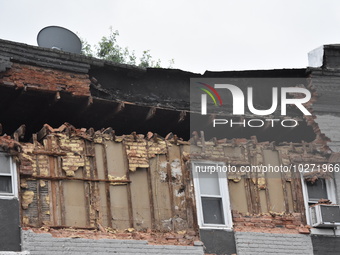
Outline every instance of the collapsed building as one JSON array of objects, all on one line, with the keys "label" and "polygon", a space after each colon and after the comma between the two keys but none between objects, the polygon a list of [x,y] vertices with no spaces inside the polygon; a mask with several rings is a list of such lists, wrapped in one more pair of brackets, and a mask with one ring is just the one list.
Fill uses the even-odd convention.
[{"label": "collapsed building", "polygon": [[[339,240],[340,210],[340,176],[339,93],[338,87],[340,68],[340,45],[326,45],[310,53],[310,68],[295,69],[213,72],[208,71],[201,75],[174,69],[144,68],[110,62],[80,55],[7,41],[0,39],[0,119],[1,127],[0,148],[0,224],[3,230],[0,235],[0,250],[31,254],[62,253],[98,253],[217,254],[338,254],[340,250]],[[306,106],[313,115],[305,117],[294,108],[289,109],[287,115],[299,123],[296,127],[288,128],[263,126],[255,129],[247,127],[228,128],[228,137],[220,137],[203,128],[192,133],[189,121],[196,118],[208,124],[212,115],[202,116],[190,109],[190,78],[244,78],[297,78],[303,80],[303,86],[311,92],[312,98]],[[307,166],[307,171],[281,171],[274,173],[259,172],[255,173],[241,172],[216,173],[207,178],[206,173],[198,173],[193,170],[208,163],[217,166],[230,166],[238,169],[269,164],[276,166]],[[267,84],[268,91],[262,88],[256,94],[259,103],[268,107],[271,85]],[[320,169],[327,165],[327,171],[314,171],[310,166]],[[251,114],[238,120],[250,119]]]}]

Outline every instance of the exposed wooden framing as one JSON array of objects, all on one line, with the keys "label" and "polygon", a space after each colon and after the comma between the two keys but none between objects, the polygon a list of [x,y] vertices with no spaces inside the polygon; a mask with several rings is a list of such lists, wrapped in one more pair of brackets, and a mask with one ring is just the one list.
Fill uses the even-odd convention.
[{"label": "exposed wooden framing", "polygon": [[307,224],[306,219],[306,215],[304,203],[304,197],[302,191],[303,187],[302,186],[300,173],[298,172],[294,172],[294,176],[296,181],[296,193],[298,209],[301,214],[301,220],[303,224]]},{"label": "exposed wooden framing", "polygon": [[[133,209],[132,201],[131,186],[129,185],[127,185],[127,190],[128,206],[129,224],[132,229],[134,226]],[[124,152],[123,154],[124,160],[124,161],[126,165],[126,176],[129,181],[130,179],[130,174],[128,158],[126,152],[126,146],[124,140],[122,144]]]},{"label": "exposed wooden framing", "polygon": [[[66,223],[66,213],[64,197],[64,191],[62,179],[61,181],[60,179],[58,183],[59,187],[59,196],[60,200],[61,214],[61,225],[65,225]],[[58,171],[58,177],[61,177],[62,175],[62,164],[60,156],[55,159],[57,161]]]},{"label": "exposed wooden framing", "polygon": [[[51,225],[53,226],[48,226],[49,228],[58,229],[78,229],[93,230],[97,230],[97,227],[79,227],[75,226],[61,225]],[[34,227],[29,225],[28,225],[28,227]]]},{"label": "exposed wooden framing", "polygon": [[202,148],[202,152],[205,152],[205,146],[206,148],[205,143],[205,138],[204,131],[200,131],[201,141]]},{"label": "exposed wooden framing", "polygon": [[[268,212],[272,210],[272,207],[270,198],[270,194],[268,186],[268,173],[266,172],[264,173],[265,183],[265,192],[266,202],[267,210]],[[261,148],[261,155],[263,161],[264,159],[264,155],[263,148]]]},{"label": "exposed wooden framing", "polygon": [[187,116],[187,112],[185,111],[180,111],[179,115],[178,122],[179,123],[183,121],[184,121]]},{"label": "exposed wooden framing", "polygon": [[[171,210],[171,217],[174,217],[175,215],[174,195],[173,189],[172,178],[171,168],[170,164],[169,151],[168,144],[166,144],[167,150],[166,156],[167,162],[167,178],[168,182],[169,194]],[[172,222],[173,231],[175,231],[174,226],[176,225]]]},{"label": "exposed wooden framing", "polygon": [[249,192],[250,203],[251,202],[252,213],[256,213],[255,214],[259,213],[257,200],[256,193],[257,193],[256,190],[257,184],[256,186],[257,180],[255,176],[255,182],[253,182],[253,173],[250,173],[246,176],[248,176],[247,180],[248,182],[250,194]]},{"label": "exposed wooden framing", "polygon": [[[89,157],[86,155],[95,155],[94,143],[87,140],[84,140],[85,144],[85,153],[84,157],[87,158],[90,164],[90,175],[91,179],[98,178],[98,173],[95,160],[95,157]],[[91,198],[93,199],[94,198],[96,202],[90,204],[94,207],[93,209],[95,212],[95,220],[98,224],[98,220],[102,217],[100,217],[100,209],[99,211],[97,207],[99,203],[99,207],[100,206],[99,201],[98,203],[100,197],[99,191],[99,187],[97,182],[92,182],[91,180],[90,184],[92,188],[93,193],[91,193]]]},{"label": "exposed wooden framing", "polygon": [[[113,180],[103,179],[99,179],[81,178],[75,177],[57,176],[59,177],[53,176],[42,176],[38,175],[36,176],[29,176],[30,179],[39,179],[55,181],[63,180],[78,181],[100,182],[115,183],[125,183],[121,185],[124,185],[131,182],[130,180]],[[20,174],[23,176],[25,175]]]},{"label": "exposed wooden framing", "polygon": [[[182,176],[182,182],[184,186],[185,197],[186,205],[186,213],[188,226],[192,226],[193,224],[193,210],[195,210],[196,209],[192,207],[192,202],[190,198],[189,190],[190,184],[190,172],[186,167],[185,163],[184,163],[182,157],[180,160],[181,164]],[[179,145],[180,153],[181,157],[183,154],[183,145]]]},{"label": "exposed wooden framing", "polygon": [[252,213],[254,212],[253,209],[252,203],[251,192],[250,185],[251,181],[249,177],[249,173],[246,173],[246,175],[244,181],[245,188],[246,192],[246,200],[247,204],[248,212]]},{"label": "exposed wooden framing", "polygon": [[280,175],[281,175],[282,187],[284,196],[285,212],[288,213],[289,213],[289,209],[288,196],[287,190],[286,183],[285,173],[281,172]]},{"label": "exposed wooden framing", "polygon": [[42,129],[37,133],[37,140],[39,141],[46,137],[50,132],[49,128],[45,125],[44,125]]},{"label": "exposed wooden framing", "polygon": [[153,118],[156,114],[157,108],[155,107],[150,107],[150,108],[146,116],[145,120],[149,120]]},{"label": "exposed wooden framing", "polygon": [[291,188],[293,204],[293,212],[299,212],[298,208],[297,195],[296,184],[296,180],[293,172],[291,172]]},{"label": "exposed wooden framing", "polygon": [[266,200],[267,210],[268,212],[272,210],[271,206],[270,195],[268,185],[268,178],[267,173],[264,173],[265,183],[265,194]]},{"label": "exposed wooden framing", "polygon": [[[40,182],[38,181],[36,182],[37,196],[37,210],[38,216],[37,214],[38,222],[38,227],[42,226],[42,207],[41,203],[40,188]],[[41,175],[40,174],[40,169],[39,164],[38,157],[36,157],[36,164],[37,174]]]},{"label": "exposed wooden framing", "polygon": [[[86,215],[86,226],[89,227],[91,226],[91,214],[90,216],[91,208],[91,181],[92,179],[90,174],[90,178],[89,177],[86,171],[86,158],[84,155],[84,165],[82,174],[84,179],[86,178],[89,178],[89,180],[90,181],[84,181],[84,191],[85,203],[86,211],[85,209]],[[84,148],[84,154],[86,154],[86,148]],[[85,146],[85,142],[84,140],[84,144]]]},{"label": "exposed wooden framing", "polygon": [[[53,215],[53,223],[54,225],[58,225],[60,224],[58,221],[57,201],[57,195],[58,193],[57,186],[56,182],[51,182],[51,188],[52,206],[53,212],[50,214]],[[60,178],[56,176],[55,171],[54,161],[50,156],[49,158],[49,164],[50,176],[53,177]],[[52,142],[50,137],[47,137],[47,149],[51,151],[52,151]],[[39,132],[38,134],[38,140],[39,138]]]},{"label": "exposed wooden framing", "polygon": [[65,156],[68,154],[65,152],[58,152],[52,151],[38,150],[34,150],[32,153],[32,154],[37,155],[41,155],[56,156]]},{"label": "exposed wooden framing", "polygon": [[[107,218],[108,226],[111,227],[112,227],[112,219],[111,202],[110,189],[110,185],[107,181],[105,184],[106,206],[107,210],[106,212],[107,214]],[[106,145],[104,144],[102,144],[102,154],[103,158],[104,174],[106,179],[108,179],[108,165],[107,158]]]},{"label": "exposed wooden framing", "polygon": [[[281,171],[280,173],[281,177],[283,192],[284,196],[285,212],[288,213],[289,213],[289,209],[288,194],[287,190],[286,175],[285,173]],[[281,152],[279,150],[278,152],[279,164],[282,165],[283,165]]]},{"label": "exposed wooden framing", "polygon": [[[145,170],[147,170],[147,178],[149,194],[150,208],[151,223],[151,227],[152,229],[156,229],[155,209],[154,202],[154,198],[152,182],[151,169],[150,164],[149,162],[149,167]],[[149,145],[147,140],[147,155],[149,155]]]},{"label": "exposed wooden framing", "polygon": [[18,139],[23,139],[25,135],[26,129],[26,125],[22,124],[24,125],[21,125],[13,134],[13,136],[14,140],[18,142],[20,140]]},{"label": "exposed wooden framing", "polygon": [[[259,214],[262,210],[261,206],[259,189],[258,184],[258,173],[256,172],[257,173],[253,173],[254,179],[255,177],[255,182],[252,182],[253,186],[253,206],[255,213]],[[248,153],[247,153],[249,158],[248,159],[250,163],[251,164],[255,165],[257,164],[256,159],[250,152],[250,150],[248,146],[247,149],[246,147]]]},{"label": "exposed wooden framing", "polygon": [[258,186],[258,174],[256,171],[255,176],[254,190],[255,200],[255,207],[256,213],[261,213],[262,211],[260,199],[259,189]]},{"label": "exposed wooden framing", "polygon": [[156,229],[155,209],[154,205],[153,192],[152,182],[151,171],[150,167],[149,166],[146,170],[147,170],[147,178],[149,194],[150,207],[151,225],[152,229]]}]

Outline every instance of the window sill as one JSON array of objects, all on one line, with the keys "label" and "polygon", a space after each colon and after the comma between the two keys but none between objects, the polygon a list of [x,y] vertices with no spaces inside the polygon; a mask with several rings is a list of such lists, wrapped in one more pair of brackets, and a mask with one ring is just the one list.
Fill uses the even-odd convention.
[{"label": "window sill", "polygon": [[200,229],[211,230],[222,230],[230,232],[234,230],[230,227],[224,226],[199,226]]}]

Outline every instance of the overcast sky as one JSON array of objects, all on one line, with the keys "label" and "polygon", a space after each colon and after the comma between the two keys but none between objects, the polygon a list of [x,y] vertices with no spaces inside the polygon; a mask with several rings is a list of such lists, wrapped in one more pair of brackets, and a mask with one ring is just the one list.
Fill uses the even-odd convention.
[{"label": "overcast sky", "polygon": [[47,0],[0,0],[0,38],[3,39],[37,45],[36,36],[42,28],[52,25],[63,26],[77,33],[91,44],[97,43],[103,35],[108,35],[110,26],[119,31],[118,43],[123,46],[135,51],[138,56],[145,50],[151,50],[151,55],[155,58],[160,58],[164,67],[168,67],[168,60],[173,58],[175,62],[174,68],[202,73],[206,70],[214,71],[285,68],[302,68],[308,65],[307,56],[308,52],[324,44],[340,43],[340,0],[334,0],[212,0],[208,1],[196,0],[173,0],[169,1],[155,0],[84,0],[80,1],[64,0],[51,1]]}]

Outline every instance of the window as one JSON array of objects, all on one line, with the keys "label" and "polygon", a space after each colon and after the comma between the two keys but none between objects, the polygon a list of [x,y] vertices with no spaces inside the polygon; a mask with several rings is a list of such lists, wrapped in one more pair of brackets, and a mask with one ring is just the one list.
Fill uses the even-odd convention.
[{"label": "window", "polygon": [[303,182],[303,190],[305,203],[306,213],[307,223],[312,226],[312,211],[310,208],[316,204],[317,204],[320,199],[327,199],[331,201],[331,204],[335,204],[337,203],[336,199],[335,190],[334,180],[332,179],[319,178],[314,182],[309,182],[303,179],[302,184]]},{"label": "window", "polygon": [[3,197],[9,197],[16,196],[17,193],[16,188],[16,176],[15,165],[12,161],[12,157],[2,152],[0,152],[0,196]]},{"label": "window", "polygon": [[219,170],[223,169],[224,163],[208,162],[193,162],[192,165],[195,189],[198,220],[200,228],[231,228],[232,224],[229,200],[228,185],[227,177],[225,172]]},{"label": "window", "polygon": [[305,181],[305,186],[307,191],[306,194],[308,198],[307,200],[309,205],[310,206],[317,203],[321,199],[327,199],[331,201],[333,205],[334,204],[336,203],[335,195],[334,184],[332,179],[329,179],[319,178],[314,183]]}]

